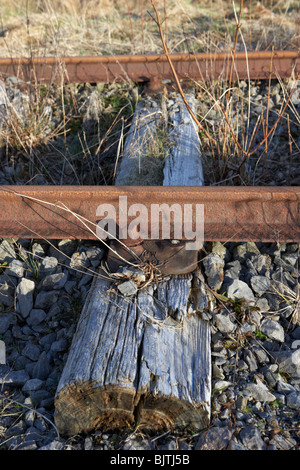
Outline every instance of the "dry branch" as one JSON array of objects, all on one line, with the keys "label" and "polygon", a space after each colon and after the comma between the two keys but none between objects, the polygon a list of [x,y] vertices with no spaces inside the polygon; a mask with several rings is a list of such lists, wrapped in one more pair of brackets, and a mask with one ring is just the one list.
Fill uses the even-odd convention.
[{"label": "dry branch", "polygon": [[179,92],[183,100],[188,111],[193,119],[197,125],[200,131],[204,133],[207,138],[217,147],[217,143],[201,124],[195,115],[186,99],[185,95],[182,88],[175,69],[172,62],[164,36],[161,23],[160,17],[154,0],[150,0],[155,11],[156,16],[157,20],[156,22],[158,26],[161,39],[164,51],[169,64],[177,86]]}]

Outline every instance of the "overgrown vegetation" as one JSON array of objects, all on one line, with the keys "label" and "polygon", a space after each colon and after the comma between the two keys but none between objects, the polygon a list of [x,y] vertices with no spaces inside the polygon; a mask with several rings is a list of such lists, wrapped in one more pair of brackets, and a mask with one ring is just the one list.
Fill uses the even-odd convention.
[{"label": "overgrown vegetation", "polygon": [[[110,0],[25,0],[8,2],[0,0],[0,14],[2,34],[0,40],[0,56],[9,56],[28,55],[29,51],[36,55],[92,55],[157,52],[162,50],[158,32],[151,16],[152,10],[149,0]],[[235,19],[231,2],[223,0],[161,0],[157,4],[162,16],[166,18],[164,28],[171,52],[215,52],[231,49],[235,29]],[[245,0],[241,26],[249,50],[298,49],[300,42],[299,2],[282,0]],[[239,39],[238,50],[243,46]]]},{"label": "overgrown vegetation", "polygon": [[76,85],[72,84],[59,86],[53,84],[48,87],[37,83],[22,93],[19,88],[9,88],[7,93],[11,95],[6,97],[5,115],[0,133],[2,146],[1,160],[4,169],[10,169],[11,184],[34,184],[112,184],[115,161],[121,135],[128,131],[128,123],[134,111],[135,103],[138,98],[138,88],[132,85],[122,84]]}]

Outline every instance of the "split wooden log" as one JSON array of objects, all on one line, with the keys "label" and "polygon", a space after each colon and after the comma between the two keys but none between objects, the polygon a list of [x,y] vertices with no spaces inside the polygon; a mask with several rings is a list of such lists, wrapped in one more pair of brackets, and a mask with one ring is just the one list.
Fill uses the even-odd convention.
[{"label": "split wooden log", "polygon": [[93,284],[89,297],[82,312],[57,392],[55,422],[61,434],[72,435],[99,429],[105,430],[122,429],[139,425],[149,431],[163,430],[174,427],[183,430],[195,430],[207,426],[210,413],[210,331],[208,323],[200,318],[192,308],[188,311],[191,304],[192,276],[182,278],[172,278],[138,292],[135,296],[127,298],[116,292],[110,291],[112,283],[99,277]]},{"label": "split wooden log", "polygon": [[[67,435],[89,432],[96,429],[109,430],[122,429],[139,425],[146,431],[161,431],[171,429],[196,431],[204,428],[209,424],[210,416],[211,372],[210,345],[210,328],[208,322],[201,319],[201,310],[207,305],[207,298],[199,270],[182,276],[163,276],[158,280],[136,282],[128,279],[128,269],[124,280],[119,273],[118,281],[101,277],[102,271],[94,280],[81,314],[66,363],[57,390],[55,400],[55,421],[60,434]],[[199,171],[187,165],[192,177]],[[127,281],[134,290],[123,290]],[[176,130],[180,136],[180,125]],[[132,125],[139,123],[137,118]]]}]

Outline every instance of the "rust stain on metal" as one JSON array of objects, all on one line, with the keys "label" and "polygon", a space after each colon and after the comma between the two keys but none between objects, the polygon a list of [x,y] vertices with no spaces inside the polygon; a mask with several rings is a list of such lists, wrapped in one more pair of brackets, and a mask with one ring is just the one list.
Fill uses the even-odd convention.
[{"label": "rust stain on metal", "polygon": [[[177,202],[183,209],[185,204],[204,204],[204,239],[208,241],[259,241],[266,242],[277,241],[300,242],[300,188],[296,187],[145,187],[85,186],[2,186],[0,192],[0,238],[17,238],[21,237],[57,239],[66,238],[97,239],[96,228],[98,222],[96,212],[100,204],[109,204],[115,209],[116,225],[120,224],[119,210],[120,196],[126,196],[128,207],[133,204],[143,204],[147,210],[149,227],[151,223],[151,209],[153,204],[171,206]],[[176,238],[174,232],[174,222],[171,218],[170,239]],[[127,225],[135,218],[128,217]],[[181,240],[187,239],[183,232]],[[194,217],[193,230],[196,226],[196,221]],[[137,240],[131,240],[133,245]],[[161,232],[157,238],[161,237]]]},{"label": "rust stain on metal", "polygon": [[[125,80],[129,79],[139,82],[155,82],[159,76],[160,80],[174,79],[166,57],[163,53],[143,55],[95,56],[70,57],[0,58],[0,75],[4,78],[8,76],[15,75],[27,81],[34,79],[47,82],[61,81],[62,71],[66,82],[107,82],[115,80]],[[236,53],[233,79],[237,78],[242,79],[248,78],[248,69],[251,79],[263,79],[269,77],[271,67],[274,77],[288,78],[295,74],[300,74],[300,53],[296,51],[277,51],[273,52],[260,52]],[[232,57],[230,53],[207,54],[203,53],[195,54],[171,54],[170,57],[180,80],[192,79],[197,80],[228,79]]]}]

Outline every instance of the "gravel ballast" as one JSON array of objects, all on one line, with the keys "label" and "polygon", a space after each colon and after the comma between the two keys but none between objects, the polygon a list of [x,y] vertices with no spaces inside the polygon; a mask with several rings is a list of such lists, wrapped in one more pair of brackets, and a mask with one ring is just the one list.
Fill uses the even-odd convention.
[{"label": "gravel ballast", "polygon": [[[76,436],[67,439],[58,435],[54,422],[54,395],[68,352],[80,313],[92,279],[91,273],[96,270],[105,252],[99,244],[90,242],[52,241],[51,245],[44,241],[23,239],[18,241],[4,240],[0,243],[1,266],[7,260],[2,269],[0,290],[10,298],[2,307],[0,318],[0,375],[2,411],[0,417],[0,445],[1,449],[46,450],[72,449],[77,450],[190,450],[224,449],[229,450],[276,450],[299,449],[300,439],[299,413],[300,379],[300,325],[299,302],[299,243],[255,243],[206,244],[200,267],[207,283],[210,301],[200,314],[210,323],[212,339],[212,415],[210,427],[195,434],[178,435],[170,430],[165,435],[148,436],[140,429],[122,434],[96,431],[87,436]],[[209,284],[210,275],[215,279],[224,278],[214,291]],[[18,260],[23,263],[22,277],[14,272]],[[27,253],[33,253],[33,245],[38,255],[34,257]],[[20,298],[26,299],[20,309]],[[209,264],[203,261],[209,255]],[[81,260],[85,266],[78,269]],[[241,290],[246,296],[237,295]]]}]

